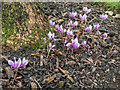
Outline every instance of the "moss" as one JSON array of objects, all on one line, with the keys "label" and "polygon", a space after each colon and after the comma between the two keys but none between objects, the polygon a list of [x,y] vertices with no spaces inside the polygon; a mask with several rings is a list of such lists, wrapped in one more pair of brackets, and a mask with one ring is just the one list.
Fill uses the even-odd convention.
[{"label": "moss", "polygon": [[[38,20],[37,16],[39,15],[43,15],[44,16],[44,9],[42,7],[44,6],[40,3],[33,2],[31,3],[32,2],[27,3],[13,2],[12,3],[8,2],[4,2],[2,5],[2,28],[3,32],[2,37],[2,41],[3,45],[11,47],[15,46],[16,47],[18,45],[28,47],[30,47],[34,49],[43,48],[44,45],[45,47],[44,41],[40,38],[45,37],[46,37],[48,32],[49,32],[50,28],[52,30],[49,26],[49,23],[45,21],[48,21],[46,17],[43,17],[42,17],[44,21],[46,24],[46,26],[44,26],[48,29],[41,29],[42,25],[38,24],[40,22],[36,23],[37,19]],[[28,23],[28,21],[30,21],[29,9],[28,6],[30,6],[33,11],[32,13],[36,14],[35,15],[35,25],[31,25],[32,27],[33,28],[29,28]],[[12,42],[12,44],[10,43],[8,42]],[[47,40],[48,42],[48,37]]]}]

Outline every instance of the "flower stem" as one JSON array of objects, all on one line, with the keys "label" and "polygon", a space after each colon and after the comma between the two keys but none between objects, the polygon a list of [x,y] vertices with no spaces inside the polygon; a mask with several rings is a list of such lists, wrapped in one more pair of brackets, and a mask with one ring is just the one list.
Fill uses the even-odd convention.
[{"label": "flower stem", "polygon": [[13,80],[12,85],[13,85],[17,75],[18,69],[17,69]]}]

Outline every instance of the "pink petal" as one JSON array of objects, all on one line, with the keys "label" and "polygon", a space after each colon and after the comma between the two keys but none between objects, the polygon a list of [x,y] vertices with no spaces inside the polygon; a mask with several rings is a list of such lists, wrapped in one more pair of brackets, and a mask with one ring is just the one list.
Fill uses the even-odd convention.
[{"label": "pink petal", "polygon": [[14,62],[10,60],[8,60],[8,64],[14,67]]},{"label": "pink petal", "polygon": [[72,45],[72,43],[67,43],[66,47],[67,46],[68,47]]}]

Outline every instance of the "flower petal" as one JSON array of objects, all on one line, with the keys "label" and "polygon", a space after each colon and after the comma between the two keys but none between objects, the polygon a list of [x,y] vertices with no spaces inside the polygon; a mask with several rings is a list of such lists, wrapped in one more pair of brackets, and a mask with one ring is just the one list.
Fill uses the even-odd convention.
[{"label": "flower petal", "polygon": [[8,60],[8,64],[14,67],[14,62],[12,60]]},{"label": "flower petal", "polygon": [[67,46],[68,47],[72,45],[72,43],[67,43],[66,47]]}]

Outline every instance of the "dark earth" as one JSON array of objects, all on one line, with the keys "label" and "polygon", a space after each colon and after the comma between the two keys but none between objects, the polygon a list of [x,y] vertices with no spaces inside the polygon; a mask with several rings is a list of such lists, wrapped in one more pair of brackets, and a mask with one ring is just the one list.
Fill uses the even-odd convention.
[{"label": "dark earth", "polygon": [[[64,58],[60,53],[56,54],[57,53],[52,52],[50,57],[47,60],[47,52],[43,51],[42,49],[36,50],[32,50],[31,48],[21,47],[16,51],[11,50],[13,49],[4,50],[3,48],[2,55],[3,56],[4,56],[2,60],[2,84],[3,88],[8,88],[12,87],[17,88],[65,88],[104,88],[119,89],[120,87],[120,35],[120,20],[112,18],[113,17],[109,15],[106,21],[101,24],[100,31],[103,32],[107,32],[109,37],[105,41],[107,45],[106,47],[101,47],[102,55],[97,59],[99,63],[95,66],[91,63],[89,62],[93,62],[96,60],[94,55],[83,54],[79,59],[80,60],[76,60],[74,56],[73,58],[69,56],[68,57],[68,64],[66,64],[66,60],[64,60]],[[69,12],[73,11],[77,11],[79,16],[80,13],[83,13],[82,8],[86,6],[91,9],[92,9],[92,11],[89,15],[92,17],[88,18],[88,24],[92,24],[96,22],[101,22],[99,18],[99,16],[107,10],[107,5],[106,7],[102,7],[97,4],[89,3],[70,3],[66,2],[68,3],[43,3],[43,7],[45,11],[45,14],[48,19],[52,19],[54,21],[58,22],[59,18],[64,20],[58,23],[66,26],[66,24],[69,19]],[[27,66],[23,68],[19,68],[16,79],[13,86],[12,85],[13,77],[15,72],[14,69],[9,66],[7,62],[8,59],[13,59],[13,57],[21,57],[19,58],[25,57],[29,60],[29,64]],[[64,49],[59,43],[58,48],[60,48],[61,53],[62,53],[66,52],[62,50]]]}]

